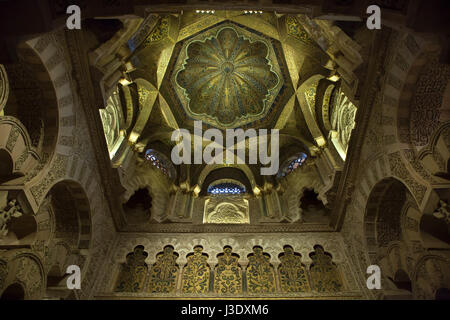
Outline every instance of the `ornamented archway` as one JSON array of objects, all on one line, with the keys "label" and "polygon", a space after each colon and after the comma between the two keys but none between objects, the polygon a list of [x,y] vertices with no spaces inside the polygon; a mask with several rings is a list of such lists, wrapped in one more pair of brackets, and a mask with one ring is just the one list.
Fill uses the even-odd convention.
[{"label": "ornamented archway", "polygon": [[395,178],[387,178],[377,183],[370,193],[365,210],[364,224],[366,243],[370,257],[375,260],[381,247],[386,246],[391,242],[401,240],[402,235],[401,224],[401,219],[402,209],[406,201],[407,195],[410,193],[404,184]]}]

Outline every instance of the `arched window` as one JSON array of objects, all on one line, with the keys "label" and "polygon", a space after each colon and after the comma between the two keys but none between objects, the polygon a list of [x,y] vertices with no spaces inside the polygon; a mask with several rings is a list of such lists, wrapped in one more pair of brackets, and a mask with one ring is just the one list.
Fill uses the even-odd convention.
[{"label": "arched window", "polygon": [[167,176],[171,179],[175,178],[176,173],[175,169],[172,164],[166,156],[159,152],[153,149],[148,149],[145,153],[145,159],[150,162],[154,166],[160,170]]},{"label": "arched window", "polygon": [[233,195],[242,194],[246,192],[246,189],[244,185],[239,183],[236,181],[216,181],[216,182],[208,187],[208,194],[217,195],[224,195],[229,194]]},{"label": "arched window", "polygon": [[278,174],[278,178],[284,177],[303,165],[307,159],[307,155],[304,153],[299,153],[299,154],[292,158],[290,158],[282,165]]},{"label": "arched window", "polygon": [[370,193],[366,208],[365,217],[364,217],[366,241],[371,258],[375,259],[379,248],[388,246],[391,241],[401,241],[401,218],[402,210],[407,200],[412,197],[407,188],[402,182],[393,178],[389,178],[378,182],[374,187]]}]

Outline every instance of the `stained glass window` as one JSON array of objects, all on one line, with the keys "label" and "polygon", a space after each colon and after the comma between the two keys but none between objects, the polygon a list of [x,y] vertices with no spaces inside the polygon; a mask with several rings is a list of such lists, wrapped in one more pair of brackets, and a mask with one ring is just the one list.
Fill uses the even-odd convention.
[{"label": "stained glass window", "polygon": [[301,263],[301,255],[294,251],[292,247],[288,245],[284,247],[284,252],[279,255],[279,259],[281,263],[278,269],[281,290],[284,292],[306,292],[310,290],[307,274],[305,266]]},{"label": "stained glass window", "polygon": [[278,178],[284,177],[303,165],[307,159],[307,155],[304,153],[300,153],[299,155],[294,158],[294,159],[289,161],[283,166],[282,166],[280,171],[278,174]]},{"label": "stained glass window", "polygon": [[172,179],[172,177],[173,179],[175,174],[175,170],[173,166],[165,156],[159,152],[153,149],[148,149],[145,153],[145,159],[150,162],[151,162],[153,166],[154,166],[160,170],[167,176]]},{"label": "stained glass window", "polygon": [[241,194],[246,192],[245,186],[244,186],[229,182],[225,182],[213,185],[212,185],[208,187],[208,193],[211,194],[215,195],[220,194]]}]

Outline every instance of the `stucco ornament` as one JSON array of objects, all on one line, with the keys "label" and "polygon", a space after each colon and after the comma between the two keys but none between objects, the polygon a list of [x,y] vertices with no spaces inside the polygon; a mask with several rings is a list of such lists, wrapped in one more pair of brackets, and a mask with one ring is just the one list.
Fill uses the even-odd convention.
[{"label": "stucco ornament", "polygon": [[331,113],[331,119],[332,129],[334,133],[332,139],[338,151],[341,155],[343,159],[345,159],[349,145],[352,132],[356,125],[355,120],[357,108],[344,93],[341,91],[337,94],[336,103]]},{"label": "stucco ornament", "polygon": [[107,100],[107,104],[105,108],[99,110],[101,118],[104,131],[105,139],[111,156],[121,143],[123,139],[123,135],[120,130],[124,128],[123,127],[124,121],[122,111],[122,105],[120,101],[119,92],[117,88],[116,89]]},{"label": "stucco ornament", "polygon": [[213,195],[205,201],[204,223],[221,224],[242,224],[249,223],[249,215],[248,211],[249,206],[248,201],[239,195],[226,196],[218,195]]}]

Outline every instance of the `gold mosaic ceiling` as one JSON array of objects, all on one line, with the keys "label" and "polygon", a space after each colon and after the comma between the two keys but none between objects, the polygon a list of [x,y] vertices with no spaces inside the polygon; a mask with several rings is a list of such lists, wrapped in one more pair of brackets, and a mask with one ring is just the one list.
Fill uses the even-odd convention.
[{"label": "gold mosaic ceiling", "polygon": [[227,24],[209,30],[202,33],[185,43],[178,59],[172,79],[175,90],[189,116],[196,120],[201,120],[219,128],[238,127],[259,119],[265,116],[283,84],[283,81],[274,51],[270,43],[262,38],[231,24]]}]

